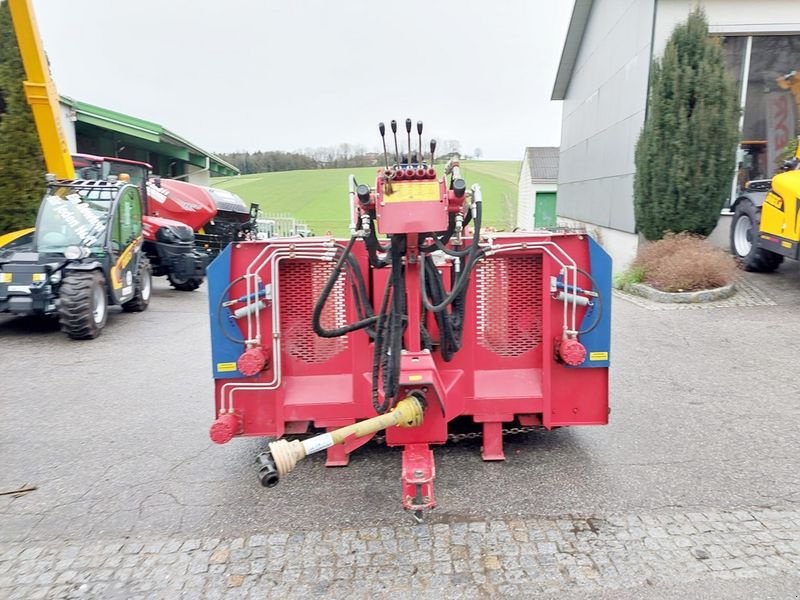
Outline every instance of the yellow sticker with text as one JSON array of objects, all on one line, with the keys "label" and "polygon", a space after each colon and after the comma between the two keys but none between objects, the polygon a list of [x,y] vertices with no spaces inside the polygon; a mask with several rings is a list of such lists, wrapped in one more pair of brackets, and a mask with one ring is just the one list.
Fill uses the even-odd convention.
[{"label": "yellow sticker with text", "polygon": [[423,379],[423,375],[413,374],[408,376],[408,380],[413,382],[420,381]]},{"label": "yellow sticker with text", "polygon": [[591,352],[589,356],[590,361],[604,361],[608,360],[608,352],[602,351],[604,352]]},{"label": "yellow sticker with text", "polygon": [[237,366],[235,362],[226,362],[222,363],[217,363],[217,372],[232,372],[237,370]]},{"label": "yellow sticker with text", "polygon": [[392,184],[392,194],[384,194],[384,202],[389,203],[412,202],[438,202],[440,199],[440,192],[439,183],[435,181],[396,183]]}]

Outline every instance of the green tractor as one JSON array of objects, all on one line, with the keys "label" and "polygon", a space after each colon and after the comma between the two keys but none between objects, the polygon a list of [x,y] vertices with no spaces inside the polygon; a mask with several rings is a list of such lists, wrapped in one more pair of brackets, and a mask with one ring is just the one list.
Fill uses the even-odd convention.
[{"label": "green tractor", "polygon": [[22,316],[46,316],[58,319],[63,331],[72,339],[93,339],[99,335],[107,322],[109,305],[120,305],[125,312],[139,312],[147,309],[151,293],[151,267],[142,250],[142,200],[137,186],[111,178],[105,181],[85,180],[57,180],[51,177],[38,214],[32,245],[8,245],[0,250],[0,311]]}]

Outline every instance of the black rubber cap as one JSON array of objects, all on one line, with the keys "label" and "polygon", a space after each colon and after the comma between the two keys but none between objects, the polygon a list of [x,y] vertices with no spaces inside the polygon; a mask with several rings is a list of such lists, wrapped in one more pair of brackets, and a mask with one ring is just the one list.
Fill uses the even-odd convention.
[{"label": "black rubber cap", "polygon": [[466,189],[466,184],[464,180],[460,178],[453,180],[452,188],[457,198],[460,198],[464,196]]},{"label": "black rubber cap", "polygon": [[365,184],[359,184],[356,189],[356,193],[361,203],[365,204],[369,203],[370,199],[370,191],[369,187]]}]

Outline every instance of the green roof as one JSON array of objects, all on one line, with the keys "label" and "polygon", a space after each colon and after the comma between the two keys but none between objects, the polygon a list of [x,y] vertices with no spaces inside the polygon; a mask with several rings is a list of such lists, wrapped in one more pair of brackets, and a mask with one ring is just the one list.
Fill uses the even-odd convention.
[{"label": "green roof", "polygon": [[76,121],[129,136],[150,144],[158,144],[159,150],[170,156],[200,166],[208,166],[215,175],[238,175],[240,172],[238,168],[213,154],[206,151],[159,124],[76,100],[65,96],[60,96],[60,102],[74,111]]}]

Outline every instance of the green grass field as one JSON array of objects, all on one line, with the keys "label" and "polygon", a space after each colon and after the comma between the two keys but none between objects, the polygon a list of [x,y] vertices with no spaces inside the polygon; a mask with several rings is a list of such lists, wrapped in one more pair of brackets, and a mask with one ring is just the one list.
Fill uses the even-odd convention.
[{"label": "green grass field", "polygon": [[[240,196],[248,203],[257,203],[265,214],[291,216],[307,224],[315,234],[321,235],[330,230],[334,235],[346,237],[348,233],[348,176],[352,173],[360,183],[374,184],[376,169],[372,167],[349,169],[306,170],[248,175],[235,178],[219,178],[210,180],[212,186],[228,190]],[[469,186],[477,182],[482,188],[484,204],[484,225],[507,229],[513,227],[516,213],[518,175],[520,163],[516,161],[467,161],[462,163],[462,174]]]}]

